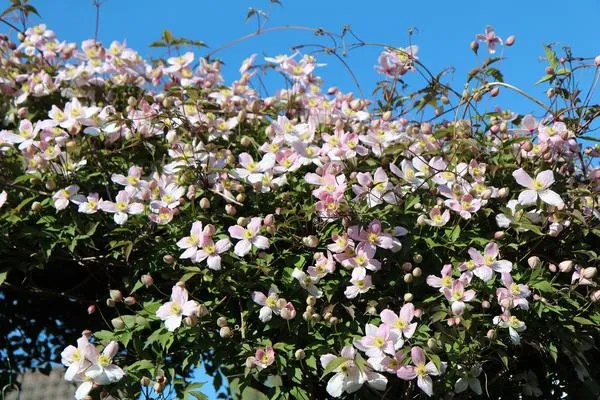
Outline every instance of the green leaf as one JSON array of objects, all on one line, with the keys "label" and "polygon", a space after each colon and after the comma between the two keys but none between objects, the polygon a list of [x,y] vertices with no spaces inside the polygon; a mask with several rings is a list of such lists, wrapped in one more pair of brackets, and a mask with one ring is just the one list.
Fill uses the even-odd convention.
[{"label": "green leaf", "polygon": [[573,321],[578,323],[582,325],[596,325],[595,323],[588,319],[581,317],[577,316],[573,318]]},{"label": "green leaf", "polygon": [[7,277],[8,271],[3,271],[5,272],[0,273],[0,285],[1,285],[5,282]]},{"label": "green leaf", "polygon": [[558,60],[556,53],[552,50],[551,46],[547,45],[545,46],[544,46],[546,57],[549,63],[552,66],[553,70],[557,68],[559,63]]}]

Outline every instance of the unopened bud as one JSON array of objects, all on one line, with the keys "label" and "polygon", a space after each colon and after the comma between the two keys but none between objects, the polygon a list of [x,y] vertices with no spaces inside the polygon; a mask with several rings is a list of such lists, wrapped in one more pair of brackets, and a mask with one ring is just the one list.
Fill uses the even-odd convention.
[{"label": "unopened bud", "polygon": [[427,348],[432,352],[436,352],[439,350],[439,346],[436,339],[434,338],[429,338],[427,342]]},{"label": "unopened bud", "polygon": [[316,236],[312,235],[304,237],[303,237],[302,241],[305,246],[310,248],[314,248],[318,246],[319,242],[319,240]]},{"label": "unopened bud", "polygon": [[303,349],[299,349],[295,351],[294,355],[297,360],[303,360],[306,356],[305,351]]},{"label": "unopened bud", "polygon": [[142,377],[140,380],[140,382],[141,386],[146,387],[150,385],[151,383],[151,379],[148,377]]},{"label": "unopened bud", "polygon": [[231,216],[235,216],[237,212],[236,208],[232,205],[231,204],[227,204],[225,207],[225,212],[226,210],[227,215]]},{"label": "unopened bud", "polygon": [[247,136],[243,136],[240,140],[240,145],[244,147],[248,147],[252,144],[252,140],[251,138]]},{"label": "unopened bud", "polygon": [[528,152],[532,150],[533,148],[533,143],[531,141],[527,141],[523,143],[522,143],[521,147],[524,151]]},{"label": "unopened bud", "polygon": [[479,45],[480,44],[476,41],[472,41],[470,44],[470,47],[472,51],[476,54],[478,53]]},{"label": "unopened bud", "polygon": [[501,239],[503,236],[504,238],[505,232],[503,231],[496,231],[494,234],[494,238],[497,239]]},{"label": "unopened bud", "polygon": [[88,306],[87,309],[88,314],[90,315],[96,312],[96,306],[93,304],[92,304]]},{"label": "unopened bud", "polygon": [[560,262],[558,266],[560,271],[566,273],[571,271],[573,266],[573,261],[571,260],[566,260],[561,262]]},{"label": "unopened bud", "polygon": [[56,188],[56,184],[54,180],[48,180],[45,184],[46,189],[50,190],[54,190]]},{"label": "unopened bud", "polygon": [[125,324],[121,317],[115,317],[117,318],[113,318],[111,321],[112,326],[116,329],[119,330],[123,329],[125,326]]},{"label": "unopened bud", "polygon": [[246,200],[246,195],[243,193],[238,193],[236,196],[236,201],[240,202],[240,203],[244,202],[245,198]]},{"label": "unopened bud", "polygon": [[418,223],[416,224],[421,226],[425,224],[425,221],[427,217],[424,215],[419,215],[419,217],[418,217],[416,222]]},{"label": "unopened bud", "polygon": [[285,307],[287,303],[286,299],[282,298],[279,298],[276,302],[276,304],[277,308],[281,308],[280,309]]},{"label": "unopened bud", "polygon": [[115,301],[110,298],[109,297],[106,301],[106,305],[111,308],[116,306],[116,305]]},{"label": "unopened bud", "polygon": [[496,339],[497,335],[497,334],[496,330],[492,329],[491,329],[487,332],[486,336],[489,340],[493,340]]},{"label": "unopened bud", "polygon": [[548,269],[552,272],[553,272],[553,273],[557,271],[557,266],[555,264],[551,263],[548,265]]},{"label": "unopened bud", "polygon": [[600,55],[599,55],[595,57],[594,60],[594,64],[598,67],[600,67]]},{"label": "unopened bud", "polygon": [[481,307],[484,309],[489,309],[490,307],[490,302],[486,300],[484,300],[483,302],[482,300]]},{"label": "unopened bud", "polygon": [[412,293],[405,293],[403,297],[404,301],[407,302],[412,302],[413,298],[414,297]]},{"label": "unopened bud", "polygon": [[412,271],[413,266],[410,262],[406,262],[402,264],[402,270],[407,273]]},{"label": "unopened bud", "polygon": [[554,75],[555,73],[555,71],[553,67],[551,66],[547,66],[545,69],[546,74],[550,75]]},{"label": "unopened bud", "polygon": [[162,393],[164,391],[165,387],[165,385],[158,382],[155,382],[155,384],[153,386],[154,391],[157,393]]},{"label": "unopened bud", "polygon": [[174,256],[170,255],[166,255],[163,257],[163,261],[167,264],[172,264],[176,261],[175,260]]},{"label": "unopened bud", "polygon": [[204,197],[200,200],[199,204],[202,209],[206,209],[210,208],[210,202],[208,198]]},{"label": "unopened bud", "polygon": [[147,287],[148,287],[152,286],[154,282],[152,276],[147,274],[143,274],[140,279],[143,285],[144,285]]},{"label": "unopened bud", "polygon": [[129,306],[136,304],[136,298],[132,296],[129,296],[124,298],[124,303]]},{"label": "unopened bud", "polygon": [[418,267],[417,267],[412,271],[412,275],[417,278],[422,276],[422,269]]},{"label": "unopened bud", "polygon": [[208,309],[204,304],[200,304],[196,309],[196,316],[199,318],[201,318],[209,314],[209,310]]},{"label": "unopened bud", "polygon": [[386,121],[387,121],[391,120],[392,116],[392,112],[390,111],[385,111],[382,116],[382,119]]},{"label": "unopened bud", "polygon": [[423,259],[423,256],[420,254],[414,254],[413,257],[413,261],[417,264],[421,263]]},{"label": "unopened bud", "polygon": [[221,328],[226,327],[228,324],[227,318],[223,317],[219,317],[217,320],[217,326]]},{"label": "unopened bud", "polygon": [[41,211],[42,207],[42,204],[40,202],[36,201],[32,203],[31,207],[31,211],[33,212],[37,212]]},{"label": "unopened bud", "polygon": [[404,275],[403,279],[405,283],[411,283],[413,280],[413,275],[410,273],[408,273]]},{"label": "unopened bud", "polygon": [[600,302],[600,290],[597,290],[593,292],[592,293],[590,297],[590,298],[592,302]]},{"label": "unopened bud", "polygon": [[114,290],[112,290],[109,291],[110,298],[116,303],[121,301],[123,298],[121,291],[112,289]]},{"label": "unopened bud", "polygon": [[586,279],[593,279],[597,274],[597,268],[595,267],[586,267],[588,268],[584,268],[582,272],[582,276]]},{"label": "unopened bud", "polygon": [[495,87],[490,90],[490,96],[492,97],[496,97],[499,93],[499,88],[497,87]]},{"label": "unopened bud", "polygon": [[510,47],[511,46],[514,44],[516,39],[514,35],[510,35],[505,41],[505,45]]},{"label": "unopened bud", "polygon": [[539,257],[535,256],[530,256],[527,261],[530,268],[537,268],[541,266],[541,261]]},{"label": "unopened bud", "polygon": [[316,313],[315,313],[311,315],[311,320],[315,321],[316,322],[322,321],[321,320],[322,318],[320,314]]},{"label": "unopened bud", "polygon": [[192,327],[196,325],[197,323],[197,317],[193,314],[189,316],[188,316],[183,319],[183,322],[185,326]]},{"label": "unopened bud", "polygon": [[311,295],[312,296],[308,296],[306,300],[307,305],[312,306],[314,306],[316,303],[316,299],[315,297]]},{"label": "unopened bud", "polygon": [[221,338],[231,338],[233,335],[233,331],[227,326],[223,326],[225,327],[221,327],[219,334],[220,334]]}]

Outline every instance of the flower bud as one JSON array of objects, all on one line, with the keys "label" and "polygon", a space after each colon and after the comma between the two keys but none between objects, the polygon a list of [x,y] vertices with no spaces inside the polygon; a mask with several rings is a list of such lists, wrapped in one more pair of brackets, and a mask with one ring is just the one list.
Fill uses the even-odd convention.
[{"label": "flower bud", "polygon": [[516,39],[514,35],[510,35],[505,41],[505,45],[510,47],[511,46],[514,44]]},{"label": "flower bud", "polygon": [[486,336],[489,340],[493,340],[496,339],[497,335],[497,333],[495,329],[491,329],[487,332]]},{"label": "flower bud", "polygon": [[484,300],[483,302],[482,300],[481,307],[484,309],[489,309],[490,307],[490,302],[486,300]]},{"label": "flower bud", "polygon": [[491,89],[490,92],[489,91],[491,97],[496,97],[499,93],[499,88],[497,87],[495,87]]},{"label": "flower bud", "polygon": [[305,246],[310,248],[314,248],[318,246],[319,242],[319,240],[316,236],[312,235],[304,237],[303,237],[302,241]]},{"label": "flower bud", "polygon": [[208,309],[204,304],[200,304],[196,309],[196,316],[199,318],[201,318],[209,314],[209,310]]},{"label": "flower bud", "polygon": [[236,207],[230,204],[228,204],[225,206],[225,210],[227,214],[227,215],[231,216],[235,216],[237,212]]},{"label": "flower bud", "polygon": [[297,360],[303,360],[306,356],[305,351],[303,349],[299,349],[295,351],[294,355]]},{"label": "flower bud", "polygon": [[427,217],[424,215],[419,215],[419,217],[418,217],[416,222],[418,223],[416,224],[421,226],[425,224],[425,221]]},{"label": "flower bud", "polygon": [[183,320],[184,325],[190,327],[192,327],[196,325],[197,323],[197,317],[193,314],[189,316],[186,316]]},{"label": "flower bud", "polygon": [[119,330],[123,329],[125,326],[125,324],[121,317],[115,317],[117,318],[113,318],[111,321],[112,326],[116,329]]},{"label": "flower bud", "polygon": [[315,312],[315,308],[313,306],[309,305],[306,308],[306,312],[311,313],[309,314],[313,314]]},{"label": "flower bud", "polygon": [[423,206],[422,203],[418,202],[414,204],[413,208],[416,210],[421,210]]},{"label": "flower bud", "polygon": [[421,318],[422,314],[423,314],[423,310],[420,308],[415,308],[414,312],[414,316],[417,318]]},{"label": "flower bud", "polygon": [[245,227],[248,223],[249,222],[247,218],[243,217],[238,217],[236,221],[237,225],[239,225],[243,227]]},{"label": "flower bud", "polygon": [[566,260],[561,262],[560,262],[558,266],[560,271],[566,273],[571,271],[573,266],[573,261],[571,260]]},{"label": "flower bud", "polygon": [[245,201],[246,197],[247,196],[243,193],[238,193],[236,196],[236,201],[240,202],[241,203]]},{"label": "flower bud", "polygon": [[413,275],[416,279],[417,278],[422,276],[422,269],[420,267],[416,267],[412,272],[412,277]]},{"label": "flower bud", "polygon": [[472,51],[476,54],[478,53],[479,45],[480,44],[476,41],[472,41],[470,44],[470,47]]},{"label": "flower bud", "polygon": [[226,327],[228,324],[228,322],[226,318],[224,317],[219,317],[217,320],[217,326],[221,328]]},{"label": "flower bud", "polygon": [[311,320],[316,321],[314,322],[318,322],[321,321],[321,317],[322,318],[320,314],[316,313],[315,313],[311,315]]},{"label": "flower bud", "polygon": [[154,282],[152,276],[147,274],[143,275],[142,276],[140,279],[143,285],[144,285],[147,287],[148,287],[152,286]]},{"label": "flower bud", "polygon": [[106,305],[109,307],[115,307],[116,304],[115,301],[110,298],[109,297],[106,301]]},{"label": "flower bud", "polygon": [[285,307],[280,310],[280,316],[285,320],[289,320],[294,319],[297,314],[296,310],[292,307],[294,306],[288,307]]},{"label": "flower bud", "polygon": [[233,331],[227,326],[225,326],[220,328],[220,332],[219,333],[221,338],[231,338],[233,335]]},{"label": "flower bud", "polygon": [[553,272],[553,273],[557,271],[557,266],[555,264],[551,263],[548,265],[548,269],[552,272]]},{"label": "flower bud", "polygon": [[171,255],[166,255],[163,257],[163,261],[167,264],[172,264],[177,260]]},{"label": "flower bud", "polygon": [[276,304],[277,308],[281,308],[280,309],[285,307],[287,303],[286,299],[282,298],[279,298],[276,302]]},{"label": "flower bud", "polygon": [[269,225],[265,227],[267,228],[266,229],[267,233],[272,234],[274,234],[276,231],[276,229],[274,225]]},{"label": "flower bud", "polygon": [[129,296],[124,298],[124,303],[129,306],[135,305],[137,301],[135,297],[131,296]]},{"label": "flower bud", "polygon": [[481,197],[483,200],[487,200],[491,198],[492,192],[490,189],[487,189],[482,192]]},{"label": "flower bud", "polygon": [[316,303],[316,298],[313,296],[311,295],[307,297],[306,301],[307,305],[312,306],[314,306]]},{"label": "flower bud", "polygon": [[385,111],[382,115],[382,119],[385,121],[387,121],[391,120],[392,116],[392,112],[388,110],[389,111]]},{"label": "flower bud", "polygon": [[598,67],[600,67],[600,55],[599,55],[595,57],[594,60],[594,64]]},{"label": "flower bud", "polygon": [[436,339],[434,338],[429,338],[427,341],[427,348],[432,352],[436,352],[440,349]]},{"label": "flower bud", "polygon": [[45,184],[46,189],[50,190],[54,190],[56,188],[56,184],[54,180],[48,180]]},{"label": "flower bud", "polygon": [[501,239],[505,234],[505,232],[503,231],[496,231],[494,234],[494,238],[497,239]]},{"label": "flower bud", "polygon": [[204,197],[200,200],[199,204],[202,209],[206,209],[210,208],[210,202],[208,198]]},{"label": "flower bud", "polygon": [[116,303],[122,301],[123,297],[121,291],[112,289],[114,290],[112,290],[109,291],[110,298]]},{"label": "flower bud", "polygon": [[527,261],[530,268],[537,268],[541,266],[541,261],[539,257],[535,256],[530,256]]},{"label": "flower bud", "polygon": [[417,264],[421,263],[423,259],[422,255],[417,253],[413,255],[413,261]]},{"label": "flower bud", "polygon": [[401,265],[403,271],[408,273],[409,271],[410,273],[413,267],[411,263],[410,262],[406,262]]},{"label": "flower bud", "polygon": [[243,147],[249,147],[251,144],[252,146],[252,140],[251,138],[247,136],[243,136],[240,140],[240,145]]},{"label": "flower bud", "polygon": [[157,393],[161,393],[163,392],[165,388],[165,384],[157,382],[155,382],[155,384],[153,386],[154,391]]},{"label": "flower bud", "polygon": [[306,310],[302,315],[303,319],[307,321],[310,321],[311,319],[311,315],[313,315],[308,312]]},{"label": "flower bud", "polygon": [[412,302],[413,298],[414,297],[412,293],[409,292],[404,294],[404,298],[403,296],[405,302]]},{"label": "flower bud", "polygon": [[88,306],[87,309],[88,314],[90,315],[96,312],[96,306],[93,304],[92,304]]},{"label": "flower bud", "polygon": [[25,39],[25,35],[21,32],[20,31],[17,35],[18,40],[21,42],[23,42]]},{"label": "flower bud", "polygon": [[150,385],[151,383],[151,379],[148,377],[142,377],[140,380],[140,382],[141,386],[146,387]]},{"label": "flower bud", "polygon": [[408,273],[404,275],[403,279],[405,283],[411,283],[413,280],[413,275],[410,273]]},{"label": "flower bud", "polygon": [[586,267],[588,268],[584,268],[582,272],[582,276],[586,279],[593,279],[597,274],[597,268],[595,267]]},{"label": "flower bud", "polygon": [[545,69],[546,74],[550,75],[554,75],[555,73],[555,71],[553,67],[551,66],[547,66]]},{"label": "flower bud", "polygon": [[34,201],[31,206],[31,211],[36,213],[42,210],[42,204],[40,202],[36,201]]},{"label": "flower bud", "polygon": [[593,291],[590,297],[592,302],[600,302],[600,290]]}]

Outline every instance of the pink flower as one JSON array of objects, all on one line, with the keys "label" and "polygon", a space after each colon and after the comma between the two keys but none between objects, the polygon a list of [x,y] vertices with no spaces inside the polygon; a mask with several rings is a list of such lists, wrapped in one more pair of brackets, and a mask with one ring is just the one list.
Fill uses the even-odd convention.
[{"label": "pink flower", "polygon": [[122,379],[124,375],[124,371],[119,367],[111,362],[118,351],[118,343],[112,340],[104,349],[100,355],[98,351],[95,347],[90,345],[89,348],[90,360],[92,364],[85,372],[86,377],[91,378],[96,383],[100,385],[107,385],[118,381]]},{"label": "pink flower", "polygon": [[166,207],[160,205],[160,202],[153,202],[150,206],[152,213],[149,214],[149,219],[154,222],[160,225],[165,225],[172,221],[174,214],[174,209]]},{"label": "pink flower", "polygon": [[472,195],[468,194],[465,194],[460,197],[460,200],[450,199],[445,200],[445,205],[454,211],[458,212],[460,216],[464,219],[471,219],[471,213],[477,212],[481,206],[481,201],[478,199],[474,199]]},{"label": "pink flower", "polygon": [[297,268],[295,268],[292,273],[292,277],[296,279],[299,282],[300,286],[307,290],[310,294],[317,298],[319,298],[324,294],[315,284],[319,282],[319,278],[313,277],[307,274],[303,271]]},{"label": "pink flower", "polygon": [[268,346],[264,348],[258,348],[256,351],[255,356],[249,357],[249,361],[255,365],[258,369],[264,369],[274,363],[275,359],[275,352],[271,346]]},{"label": "pink flower", "polygon": [[400,310],[399,315],[388,309],[382,310],[380,316],[382,322],[389,326],[392,332],[397,334],[399,338],[403,337],[407,339],[410,339],[416,331],[417,323],[410,323],[414,317],[414,305],[411,303],[405,303]]},{"label": "pink flower", "polygon": [[331,252],[328,252],[327,257],[322,253],[315,253],[314,257],[315,259],[315,266],[308,266],[308,274],[315,277],[322,278],[326,275],[335,271],[336,265],[335,261],[332,256]]},{"label": "pink flower", "polygon": [[403,343],[400,336],[396,332],[392,332],[387,324],[382,324],[378,327],[372,324],[366,324],[365,329],[365,336],[358,340],[356,338],[353,342],[354,346],[365,353],[369,358],[383,358],[385,354],[394,355],[397,349],[402,346]]},{"label": "pink flower", "polygon": [[215,231],[214,225],[208,224],[203,230],[203,225],[201,221],[197,221],[192,224],[189,236],[181,239],[176,243],[178,247],[185,250],[180,256],[181,259],[192,258],[196,255],[199,247],[201,247],[210,240]]},{"label": "pink flower", "polygon": [[156,313],[159,318],[164,321],[168,331],[173,332],[181,325],[183,316],[190,316],[195,314],[198,307],[197,301],[188,300],[188,293],[186,289],[178,285],[172,287],[171,301],[168,302],[160,306]]},{"label": "pink flower", "polygon": [[134,215],[141,214],[144,210],[144,205],[141,203],[133,202],[130,194],[125,190],[120,190],[116,197],[116,202],[114,203],[110,201],[102,201],[99,206],[99,208],[106,212],[114,213],[114,221],[120,225],[124,224],[128,219],[128,215]]},{"label": "pink flower", "polygon": [[140,186],[141,180],[141,176],[143,171],[142,168],[134,165],[129,168],[127,177],[121,174],[114,174],[111,176],[111,180],[116,183],[125,186],[131,186],[136,188]]},{"label": "pink flower", "polygon": [[268,322],[272,317],[273,313],[279,314],[279,309],[277,305],[277,302],[279,298],[278,291],[276,287],[272,286],[269,290],[267,296],[261,292],[254,291],[252,295],[252,300],[259,305],[263,306],[259,313],[259,319],[263,322]]},{"label": "pink flower", "polygon": [[375,253],[376,251],[374,247],[366,245],[363,242],[356,247],[355,251],[354,256],[341,262],[345,266],[349,266],[355,268],[359,267],[368,269],[372,271],[377,271],[381,268],[381,264],[378,260],[374,259]]},{"label": "pink flower", "polygon": [[91,214],[96,213],[98,209],[99,205],[103,200],[100,199],[98,193],[91,193],[86,197],[82,195],[76,195],[72,197],[71,201],[79,206],[78,210],[80,213]]},{"label": "pink flower", "polygon": [[61,190],[60,190],[53,195],[54,207],[58,210],[62,210],[68,206],[70,198],[78,194],[79,190],[79,185],[71,185],[66,188]]},{"label": "pink flower", "polygon": [[445,210],[442,214],[440,207],[435,207],[431,208],[430,215],[429,219],[425,218],[423,221],[429,225],[438,227],[446,225],[450,218],[450,214],[449,210]]},{"label": "pink flower", "polygon": [[253,217],[245,229],[239,225],[233,226],[228,229],[230,236],[235,239],[242,239],[235,244],[234,253],[240,257],[243,257],[250,252],[252,246],[261,249],[266,249],[270,246],[267,238],[258,234],[261,226],[262,220],[260,217]]},{"label": "pink flower", "polygon": [[347,287],[344,293],[345,296],[350,299],[355,298],[358,294],[365,293],[371,288],[372,284],[372,277],[366,274],[366,269],[362,267],[355,267],[352,272],[352,277],[350,281],[352,285]]},{"label": "pink flower", "polygon": [[511,341],[515,344],[520,344],[520,337],[519,333],[526,330],[526,326],[524,322],[519,320],[516,316],[512,315],[507,310],[504,313],[500,315],[493,318],[493,323],[501,328],[508,328]]},{"label": "pink flower", "polygon": [[426,280],[427,284],[431,287],[440,288],[440,292],[443,292],[444,288],[451,288],[454,280],[452,277],[452,264],[447,264],[442,267],[441,273],[441,278],[433,275],[429,275]]},{"label": "pink flower", "polygon": [[460,280],[455,280],[452,285],[452,288],[444,288],[443,293],[447,300],[451,302],[452,311],[454,315],[459,316],[463,314],[465,307],[465,302],[469,302],[474,298],[476,294],[474,290],[469,290],[465,291],[464,283]]},{"label": "pink flower", "polygon": [[475,265],[473,272],[475,275],[484,281],[489,281],[492,277],[493,271],[501,273],[510,273],[512,269],[512,262],[505,260],[497,260],[499,253],[498,245],[492,242],[486,245],[483,255],[474,248],[470,248],[468,252]]},{"label": "pink flower", "polygon": [[502,280],[505,287],[496,289],[499,304],[505,309],[520,308],[524,310],[529,310],[529,304],[526,298],[532,295],[527,285],[514,283],[512,276],[508,273],[502,273]]},{"label": "pink flower", "polygon": [[382,223],[376,219],[371,222],[366,230],[362,229],[358,230],[358,227],[354,226],[348,229],[349,234],[352,239],[360,241],[363,246],[367,249],[373,250],[373,256],[375,251],[376,247],[387,249],[394,247],[394,239],[390,234],[383,232]]},{"label": "pink flower", "polygon": [[485,29],[485,34],[477,34],[476,39],[486,44],[490,54],[494,54],[496,51],[496,44],[502,44],[502,40],[496,36],[494,30],[492,26],[488,25]]},{"label": "pink flower", "polygon": [[550,170],[541,171],[534,180],[521,168],[512,173],[518,184],[528,189],[520,193],[519,198],[519,203],[526,205],[533,204],[537,201],[538,197],[545,203],[555,206],[562,206],[564,203],[560,196],[549,188],[554,182],[553,172]]},{"label": "pink flower", "polygon": [[91,362],[88,360],[91,346],[87,337],[83,335],[77,340],[77,347],[70,345],[65,348],[61,354],[61,362],[68,367],[64,378],[68,381],[72,381],[76,375],[82,372],[91,365]]},{"label": "pink flower", "polygon": [[396,204],[396,197],[393,191],[393,186],[389,180],[384,170],[380,167],[375,171],[374,180],[369,172],[356,174],[358,185],[353,185],[351,190],[356,194],[355,201],[365,197],[368,206],[371,207],[382,204],[384,201],[391,204]]},{"label": "pink flower", "polygon": [[413,365],[404,366],[397,370],[397,375],[400,379],[407,380],[412,380],[416,378],[418,387],[429,396],[433,396],[433,383],[430,376],[435,376],[440,375],[441,372],[432,361],[426,362],[425,354],[421,348],[416,346],[411,348],[411,356]]},{"label": "pink flower", "polygon": [[217,241],[215,244],[212,239],[210,239],[203,243],[201,248],[197,251],[193,260],[195,262],[201,262],[206,259],[208,267],[213,270],[221,270],[221,254],[227,251],[231,248],[232,244],[229,239],[225,238]]},{"label": "pink flower", "polygon": [[246,179],[251,183],[257,183],[262,182],[264,173],[268,171],[274,167],[276,160],[274,153],[267,153],[259,163],[256,163],[248,153],[243,153],[239,155],[239,162],[243,168],[236,168],[235,171],[240,178]]}]

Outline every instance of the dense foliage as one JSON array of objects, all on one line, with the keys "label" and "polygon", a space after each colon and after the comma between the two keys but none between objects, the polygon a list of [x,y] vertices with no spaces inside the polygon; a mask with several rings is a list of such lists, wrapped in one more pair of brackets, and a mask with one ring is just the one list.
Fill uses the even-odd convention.
[{"label": "dense foliage", "polygon": [[[492,55],[469,74],[465,89],[454,90],[420,64],[416,46],[383,49],[376,69],[384,76],[371,100],[321,86],[316,58],[298,53],[266,59],[263,65],[253,56],[243,62],[237,82],[224,83],[219,60],[200,58],[184,47],[202,44],[166,35],[157,44],[178,55],[149,63],[119,41],[107,47],[92,39],[78,45],[59,41],[48,27],[36,25],[19,34],[18,40],[0,36],[0,295],[2,375],[4,390],[13,390],[16,373],[26,368],[51,368],[50,361],[66,364],[66,379],[78,383],[78,398],[202,398],[202,385],[191,378],[194,368],[201,363],[219,380],[223,372],[233,398],[468,398],[483,395],[493,398],[592,398],[599,393],[600,292],[596,287],[600,235],[598,151],[589,146],[600,107],[592,102],[600,60],[557,55],[549,45],[545,50],[547,66],[539,85],[549,85],[547,105],[503,81],[495,46],[513,45],[513,36],[503,42],[489,27],[471,46],[476,53],[481,42]],[[499,95],[500,88],[528,96],[539,109],[538,115],[525,115],[502,108],[487,111],[482,100]],[[287,86],[269,97],[260,96],[251,83],[266,68],[280,72]],[[578,72],[595,70],[589,91],[576,88]],[[424,85],[411,91],[402,79],[408,74],[422,76]]]}]

